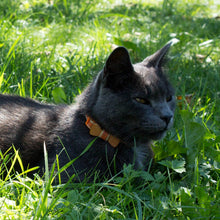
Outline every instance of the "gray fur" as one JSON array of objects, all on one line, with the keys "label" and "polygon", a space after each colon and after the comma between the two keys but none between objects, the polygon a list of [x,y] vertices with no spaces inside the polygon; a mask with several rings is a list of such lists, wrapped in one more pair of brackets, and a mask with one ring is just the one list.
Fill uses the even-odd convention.
[{"label": "gray fur", "polygon": [[[81,181],[86,177],[88,181],[92,181],[94,177],[94,170],[98,171],[98,175],[100,179],[114,175],[122,170],[124,164],[134,164],[134,169],[147,169],[149,163],[153,158],[153,152],[151,148],[151,141],[161,139],[173,123],[175,105],[174,90],[163,73],[162,68],[165,56],[169,50],[170,43],[140,63],[132,65],[130,59],[128,52],[124,47],[119,47],[114,50],[107,60],[104,68],[82,94],[77,97],[75,105],[50,105],[42,104],[32,100],[14,96],[4,95],[0,95],[0,149],[4,152],[13,144],[20,152],[24,165],[30,167],[39,166],[41,173],[44,169],[44,160],[43,145],[45,141],[49,157],[49,165],[51,166],[55,160],[57,155],[59,155],[59,166],[62,167],[71,160],[79,156],[94,138],[89,134],[89,130],[85,125],[86,115],[88,115],[93,119],[104,129],[121,140],[117,148],[114,148],[104,141],[98,138],[88,151],[79,157],[61,176],[63,182],[68,181],[69,177],[77,173],[75,181]],[[144,104],[136,100],[140,99],[145,100]]]}]

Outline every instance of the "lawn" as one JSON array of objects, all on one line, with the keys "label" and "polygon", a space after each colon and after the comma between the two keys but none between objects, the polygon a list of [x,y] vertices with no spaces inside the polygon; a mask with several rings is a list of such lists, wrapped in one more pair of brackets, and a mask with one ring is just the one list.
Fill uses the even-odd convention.
[{"label": "lawn", "polygon": [[[163,140],[154,143],[155,161],[155,168],[153,172],[134,171],[130,166],[124,167],[123,177],[118,177],[99,183],[69,183],[56,186],[52,184],[53,176],[47,171],[44,177],[40,177],[36,174],[34,179],[28,178],[25,171],[21,174],[13,172],[13,167],[9,167],[7,176],[3,178],[2,173],[9,158],[0,152],[0,219],[141,219],[220,219],[220,35],[220,3],[216,0],[163,0],[153,1],[135,0],[131,1],[127,0],[94,0],[25,0],[1,0],[0,5],[0,93],[16,94],[25,97],[30,97],[42,102],[55,103],[73,103],[74,99],[102,68],[107,57],[115,46],[124,46],[129,50],[133,63],[137,62],[156,51],[172,38],[178,41],[171,49],[166,72],[176,91],[177,103],[174,126]],[[15,154],[14,159],[19,161],[19,156]]]}]

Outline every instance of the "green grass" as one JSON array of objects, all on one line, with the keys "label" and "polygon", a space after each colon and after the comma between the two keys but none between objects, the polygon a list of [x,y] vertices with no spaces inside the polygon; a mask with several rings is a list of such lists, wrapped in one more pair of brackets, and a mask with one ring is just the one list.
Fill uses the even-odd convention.
[{"label": "green grass", "polygon": [[[177,107],[174,127],[162,141],[156,142],[154,147],[156,162],[156,167],[153,173],[134,171],[129,167],[124,167],[124,178],[117,177],[106,182],[90,184],[86,183],[76,184],[68,183],[64,185],[52,186],[53,177],[47,171],[44,178],[37,176],[33,179],[27,178],[24,169],[22,174],[13,174],[13,167],[8,167],[9,175],[5,178],[0,178],[0,219],[160,219],[220,219],[220,103],[220,22],[219,18],[220,4],[213,0],[172,0],[156,1],[126,0],[118,1],[114,0],[106,1],[78,0],[74,1],[66,0],[42,0],[38,1],[32,0],[23,1],[19,0],[1,0],[0,5],[0,92],[20,95],[33,98],[43,102],[61,102],[72,103],[76,95],[82,91],[92,78],[103,66],[105,60],[115,45],[122,45],[128,48],[134,63],[139,61],[158,49],[172,38],[176,38],[180,41],[171,49],[168,75],[176,90],[176,94],[184,97],[188,94],[193,94],[191,104],[182,101]],[[0,154],[0,176],[9,158],[8,156]],[[14,157],[22,165],[18,155]]]}]

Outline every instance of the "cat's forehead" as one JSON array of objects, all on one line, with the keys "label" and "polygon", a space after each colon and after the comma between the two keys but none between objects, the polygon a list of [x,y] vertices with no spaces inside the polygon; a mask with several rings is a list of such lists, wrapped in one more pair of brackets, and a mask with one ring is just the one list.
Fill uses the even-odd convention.
[{"label": "cat's forehead", "polygon": [[158,75],[157,73],[156,75],[156,69],[154,68],[149,68],[143,65],[139,64],[134,64],[136,65],[132,65],[134,66],[134,70],[137,76],[138,77],[140,78],[142,82],[144,82],[145,85],[149,85],[149,86],[155,83],[157,83],[162,80],[161,79]]},{"label": "cat's forehead", "polygon": [[150,68],[140,64],[136,64],[132,66],[134,66],[134,70],[139,80],[139,88],[146,91],[147,92],[149,96],[149,93],[154,96],[163,96],[167,94],[165,93],[171,92],[172,94],[172,90],[171,86],[164,75],[162,74],[158,74],[158,70],[154,68]]}]

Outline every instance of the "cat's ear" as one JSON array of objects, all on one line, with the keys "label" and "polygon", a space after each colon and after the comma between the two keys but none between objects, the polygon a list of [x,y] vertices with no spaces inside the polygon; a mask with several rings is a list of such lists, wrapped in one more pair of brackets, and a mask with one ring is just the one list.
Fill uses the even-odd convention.
[{"label": "cat's ear", "polygon": [[142,63],[144,65],[148,67],[152,67],[157,68],[161,67],[164,63],[165,59],[170,47],[173,43],[172,41],[168,43],[165,46],[159,50],[145,59],[144,60]]},{"label": "cat's ear", "polygon": [[104,74],[111,74],[111,75],[124,73],[124,74],[128,73],[133,72],[133,67],[131,63],[129,54],[126,48],[122,47],[117,47],[110,55],[107,60],[104,69]]},{"label": "cat's ear", "polygon": [[131,62],[129,54],[126,48],[122,47],[118,47],[111,53],[106,62],[104,67],[103,74],[103,79],[106,85],[107,86],[113,89],[118,89],[123,86],[123,82],[124,84],[126,83],[128,78],[131,77],[131,76],[134,71],[133,66]]}]

